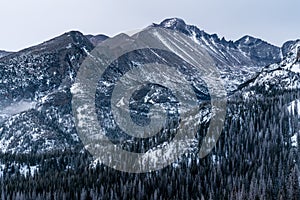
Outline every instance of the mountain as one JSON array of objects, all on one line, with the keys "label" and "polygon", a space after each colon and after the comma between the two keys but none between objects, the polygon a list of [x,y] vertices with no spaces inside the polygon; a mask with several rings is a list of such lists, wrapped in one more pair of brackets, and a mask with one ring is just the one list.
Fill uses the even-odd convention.
[{"label": "mountain", "polygon": [[280,63],[275,63],[270,65],[263,68],[261,72],[257,73],[255,76],[239,86],[237,92],[242,92],[244,96],[248,97],[250,96],[254,97],[261,94],[266,95],[273,95],[276,93],[289,90],[299,90],[300,88],[300,40],[294,41],[289,41],[284,44],[282,48],[282,53],[284,57]]},{"label": "mountain", "polygon": [[[27,152],[31,151],[44,152],[66,148],[82,148],[82,144],[78,137],[71,108],[72,95],[70,89],[73,85],[77,73],[82,62],[95,46],[109,38],[104,35],[85,35],[76,31],[71,31],[39,45],[25,49],[19,52],[12,53],[0,59],[0,105],[0,146],[2,152]],[[264,78],[270,77],[270,82],[277,79],[284,79],[275,77],[277,72],[271,70],[279,68],[283,74],[291,82],[297,82],[296,63],[289,66],[296,54],[291,52],[295,51],[295,41],[286,43],[282,49],[254,37],[246,36],[234,42],[221,39],[215,34],[210,35],[194,26],[188,25],[181,19],[173,18],[165,20],[159,24],[154,24],[149,27],[160,27],[164,29],[180,31],[190,38],[190,45],[194,45],[208,53],[215,63],[227,87],[227,92],[244,91],[259,87],[267,83]],[[150,85],[135,95],[146,94],[137,98],[133,108],[141,111],[141,104],[145,99],[152,100],[156,99],[157,103],[162,101],[153,94],[163,89]],[[198,95],[208,99],[207,90],[202,84]],[[161,60],[154,53],[146,52],[148,60]],[[181,52],[185,55],[192,53],[188,48]],[[279,64],[273,64],[281,61],[282,55],[286,58]],[[133,65],[126,58],[129,67]],[[149,104],[143,108],[147,111]],[[174,39],[174,48],[177,43]],[[286,84],[286,80],[281,82]]]},{"label": "mountain", "polygon": [[[101,35],[85,35],[76,31],[69,32],[38,45],[18,52],[12,52],[0,59],[0,199],[300,199],[299,176],[299,154],[300,134],[299,130],[300,64],[299,40],[287,42],[280,48],[267,43],[260,39],[249,36],[245,36],[236,41],[229,41],[207,33],[176,18],[172,18],[151,26],[131,37],[123,33],[111,39]],[[132,156],[128,157],[118,154],[111,158],[109,146],[95,135],[89,135],[91,142],[104,156],[97,160],[90,148],[78,130],[87,122],[89,126],[83,126],[84,131],[91,134],[98,124],[89,122],[95,118],[114,146],[134,153],[144,153],[142,162],[131,164]],[[127,134],[113,118],[123,120],[130,119],[140,125],[167,123],[163,127],[155,126],[156,135],[140,139]],[[130,169],[137,170],[154,167],[153,171],[148,173],[131,173],[115,170],[116,165],[129,165]],[[165,111],[166,121],[147,115],[150,110]],[[199,142],[216,143],[204,158],[199,157],[202,147],[206,150],[207,145]],[[125,129],[144,133],[134,125],[125,123]],[[227,92],[222,91],[222,85],[216,77],[220,73],[226,85]],[[136,48],[136,39],[145,39],[142,44],[149,48]],[[225,95],[227,104],[221,108],[215,106]],[[114,109],[129,112],[129,117],[119,116]],[[195,112],[185,114],[185,105],[191,105]],[[188,149],[180,157],[174,154],[183,148]],[[115,163],[112,168],[105,165],[107,160]],[[209,134],[210,122],[213,137],[205,140]],[[97,50],[98,44],[111,48]],[[148,63],[155,63],[157,68],[146,67]],[[179,131],[184,137],[174,140]],[[220,128],[213,119],[222,121]],[[165,161],[174,158],[168,167]],[[109,56],[115,56],[119,59],[111,61]],[[83,101],[75,105],[78,96]],[[156,170],[155,166],[162,164],[162,169]],[[221,132],[220,138],[216,138],[216,131]],[[165,70],[166,65],[176,70]],[[97,112],[90,112],[89,105]],[[140,69],[135,75],[133,69]],[[75,128],[76,121],[81,123]],[[129,48],[136,50],[126,52]],[[175,33],[172,29],[184,34]],[[203,70],[200,74],[197,67]],[[152,27],[160,27],[159,31]],[[193,84],[186,84],[185,80]]]},{"label": "mountain", "polygon": [[266,42],[260,39],[252,37],[247,35],[236,41],[234,43],[237,47],[239,49],[243,52],[253,61],[257,62],[258,67],[259,66],[265,66],[281,61],[281,48],[277,47]]},{"label": "mountain", "polygon": [[268,43],[260,39],[249,36],[244,36],[240,39],[234,42],[232,41],[228,41],[224,38],[220,39],[217,34],[209,34],[195,26],[191,25],[187,25],[182,19],[174,18],[163,20],[160,24],[152,24],[156,27],[161,27],[178,31],[183,33],[193,38],[196,42],[205,47],[211,56],[216,59],[217,63],[220,67],[229,66],[234,66],[241,67],[246,65],[251,67],[262,67],[274,63],[281,61],[281,48]]},{"label": "mountain", "polygon": [[206,49],[209,54],[216,62],[216,66],[220,71],[229,92],[235,90],[239,84],[243,83],[255,74],[255,73],[260,71],[263,67],[273,63],[281,62],[281,48],[270,44],[260,39],[249,36],[245,36],[234,42],[225,40],[224,38],[220,39],[216,34],[209,34],[195,26],[187,25],[182,19],[174,18],[163,20],[160,24],[153,24],[154,27],[161,27],[181,32],[194,39],[194,41]]},{"label": "mountain", "polygon": [[50,151],[54,149],[62,149],[80,144],[73,122],[71,112],[71,97],[70,88],[78,70],[80,64],[86,56],[88,51],[91,51],[94,47],[92,43],[81,33],[73,31],[64,34],[51,40],[30,48],[9,55],[0,59],[0,73],[1,77],[0,84],[0,144],[2,152],[37,152]]}]

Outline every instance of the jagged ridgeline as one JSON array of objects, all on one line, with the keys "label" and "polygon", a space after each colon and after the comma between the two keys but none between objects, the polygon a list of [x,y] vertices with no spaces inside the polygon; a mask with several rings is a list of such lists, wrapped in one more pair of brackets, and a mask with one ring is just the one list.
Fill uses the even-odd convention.
[{"label": "jagged ridgeline", "polygon": [[[70,32],[39,45],[17,52],[0,52],[0,159],[1,193],[2,199],[299,199],[299,133],[299,87],[299,41],[289,41],[281,47],[277,47],[257,38],[246,36],[236,41],[229,41],[207,33],[194,26],[188,25],[182,20],[174,18],[165,20],[161,23],[151,25],[178,31],[187,35],[199,45],[206,49],[215,62],[225,83],[228,94],[227,114],[221,136],[214,150],[205,158],[199,159],[197,154],[201,143],[197,143],[188,154],[184,154],[177,162],[161,170],[142,174],[134,174],[119,172],[94,161],[91,155],[85,150],[76,130],[71,105],[72,95],[70,91],[80,66],[83,61],[96,45],[108,38],[104,35],[86,36],[78,32]],[[197,137],[200,141],[206,133],[209,120],[200,125]],[[135,148],[148,149],[155,145],[151,143],[145,148],[140,144]],[[156,138],[155,141],[165,138]]]}]

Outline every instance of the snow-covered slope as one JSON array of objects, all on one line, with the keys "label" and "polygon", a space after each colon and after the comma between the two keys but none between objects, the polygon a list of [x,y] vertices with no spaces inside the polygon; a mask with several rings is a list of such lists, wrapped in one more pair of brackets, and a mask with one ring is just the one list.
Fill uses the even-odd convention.
[{"label": "snow-covered slope", "polygon": [[270,44],[260,39],[249,36],[245,36],[234,42],[225,40],[224,38],[220,39],[217,34],[209,34],[193,25],[187,25],[182,19],[174,18],[163,20],[160,24],[152,24],[156,27],[161,27],[178,31],[190,36],[195,42],[203,47],[215,61],[218,68],[227,85],[226,84],[228,92],[235,90],[239,84],[243,83],[255,74],[255,73],[260,71],[264,66],[281,61],[281,53],[280,48]]},{"label": "snow-covered slope", "polygon": [[244,91],[246,96],[250,95],[265,94],[273,94],[279,91],[286,90],[299,90],[300,88],[300,41],[290,41],[284,44],[282,48],[282,55],[285,56],[281,62],[279,63],[272,64],[263,68],[261,72],[257,73],[253,78],[244,83],[239,86],[239,90]]},{"label": "snow-covered slope", "polygon": [[[96,44],[105,40],[106,36],[85,36],[79,32],[72,31],[41,44],[15,53],[11,53],[0,59],[0,152],[27,152],[32,151],[45,152],[57,149],[83,147],[77,135],[73,118],[71,106],[72,95],[70,91],[80,66],[83,61]],[[299,88],[299,41],[292,41],[285,44],[281,49],[259,39],[248,36],[243,37],[235,42],[221,39],[215,34],[210,35],[194,26],[188,25],[182,20],[174,18],[165,20],[159,24],[153,24],[152,27],[159,27],[178,31],[189,36],[191,40],[189,46],[195,45],[210,55],[213,59],[219,72],[227,85],[227,92],[241,91],[245,94],[255,94],[262,89],[267,92],[277,88],[284,89]],[[138,94],[148,91],[148,99],[160,100],[152,95],[159,90],[152,85],[142,90]],[[165,62],[152,52],[146,52],[147,59]],[[146,107],[139,107],[144,98],[135,104],[137,109],[148,108]],[[181,53],[188,57],[187,53],[192,49],[186,48]],[[172,40],[170,44],[175,48],[176,41]],[[163,38],[156,38],[164,45]],[[204,91],[204,97],[208,96]]]},{"label": "snow-covered slope", "polygon": [[86,52],[94,48],[92,44],[85,36],[78,32],[73,31],[64,34],[51,40],[36,46],[9,55],[0,59],[0,142],[0,150],[3,152],[41,152],[50,151],[54,149],[75,148],[81,144],[77,136],[71,113],[71,95],[69,89],[73,82],[81,62],[86,56]]}]

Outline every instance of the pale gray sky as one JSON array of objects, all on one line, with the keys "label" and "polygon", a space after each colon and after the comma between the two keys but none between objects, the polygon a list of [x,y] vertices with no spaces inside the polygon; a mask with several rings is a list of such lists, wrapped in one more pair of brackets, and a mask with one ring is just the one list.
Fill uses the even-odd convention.
[{"label": "pale gray sky", "polygon": [[247,34],[259,37],[271,43],[281,46],[283,42],[287,40],[300,38],[300,28],[298,20],[300,20],[300,0],[183,0],[84,0],[0,0],[1,4],[0,9],[1,30],[0,35],[0,49],[16,51],[29,46],[40,43],[70,30],[78,30],[86,34],[90,33],[95,34],[101,33],[112,36],[120,32],[135,29],[142,28],[149,25],[153,22],[157,23],[166,18],[177,17],[184,19],[189,24],[197,25],[201,29],[209,33],[216,33],[221,37],[228,39],[235,40]]}]

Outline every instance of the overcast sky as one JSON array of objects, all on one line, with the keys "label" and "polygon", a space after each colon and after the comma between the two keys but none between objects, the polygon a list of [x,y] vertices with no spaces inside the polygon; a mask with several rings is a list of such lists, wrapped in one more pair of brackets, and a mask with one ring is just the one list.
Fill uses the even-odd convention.
[{"label": "overcast sky", "polygon": [[247,34],[261,38],[271,43],[281,46],[284,41],[300,38],[300,28],[299,24],[300,16],[300,0],[105,0],[8,0],[0,0],[1,4],[0,9],[1,30],[0,35],[0,49],[15,51],[36,44],[40,43],[70,30],[78,30],[86,34],[97,34],[102,33],[111,36],[121,32],[145,27],[149,25],[153,22],[158,23],[166,18],[177,17],[184,19],[189,24],[197,25],[200,29],[210,33],[216,33],[221,37],[225,37],[226,39],[235,40]]}]

